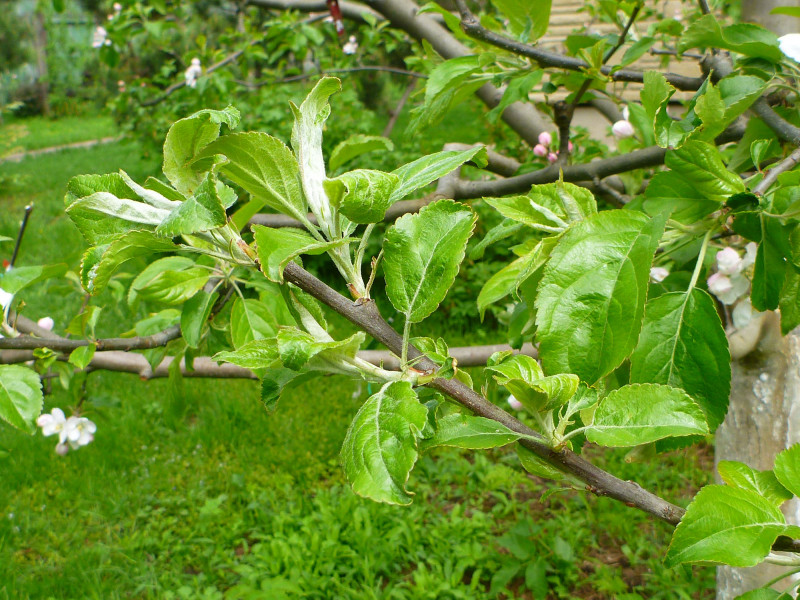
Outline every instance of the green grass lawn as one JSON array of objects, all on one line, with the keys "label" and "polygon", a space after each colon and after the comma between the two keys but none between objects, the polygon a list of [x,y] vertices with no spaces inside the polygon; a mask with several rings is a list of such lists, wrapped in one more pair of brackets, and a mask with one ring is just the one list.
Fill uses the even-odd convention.
[{"label": "green grass lawn", "polygon": [[[616,502],[571,489],[555,494],[553,484],[525,475],[510,448],[482,454],[442,449],[421,458],[408,484],[417,497],[410,507],[383,506],[354,496],[345,483],[337,458],[347,426],[367,394],[367,387],[335,376],[314,380],[284,396],[276,413],[265,414],[255,382],[185,380],[181,391],[164,380],[142,381],[131,375],[92,372],[86,381],[84,413],[99,425],[94,443],[62,457],[55,455],[53,438],[29,437],[0,423],[0,599],[168,598],[235,599],[418,599],[549,598],[681,599],[713,597],[713,568],[667,569],[661,563],[671,528]],[[14,236],[24,206],[34,200],[36,207],[18,264],[65,262],[76,269],[84,244],[63,212],[64,185],[73,174],[111,172],[123,167],[137,180],[158,170],[158,160],[142,156],[140,146],[127,142],[42,156],[14,164],[0,164],[0,178],[15,184],[0,190],[0,235]],[[709,451],[679,451],[645,464],[625,463],[623,452],[592,452],[593,460],[625,479],[634,479],[681,505],[708,479]],[[81,296],[56,283],[40,286],[25,295],[25,313],[34,318],[50,314],[61,332],[81,303]],[[442,320],[423,325],[419,334],[456,332],[453,344],[494,341],[501,333],[479,335],[465,327]],[[105,335],[126,330],[132,315],[109,297],[100,326]],[[54,384],[44,408],[74,406],[76,396]],[[0,246],[0,255],[11,253],[8,244]]]},{"label": "green grass lawn", "polygon": [[35,117],[23,119],[7,119],[3,128],[5,135],[0,138],[0,156],[5,153],[27,151],[114,136],[117,134],[117,129],[110,116],[78,116],[53,119],[42,117]]}]

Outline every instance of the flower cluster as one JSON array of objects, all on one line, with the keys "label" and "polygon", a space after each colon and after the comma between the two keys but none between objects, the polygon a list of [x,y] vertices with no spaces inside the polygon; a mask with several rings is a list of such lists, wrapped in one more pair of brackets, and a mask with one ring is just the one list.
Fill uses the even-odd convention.
[{"label": "flower cluster", "polygon": [[[546,157],[550,163],[554,163],[558,157],[558,151],[553,152],[550,148],[553,140],[551,134],[547,132],[541,132],[538,137],[538,143],[533,150],[534,154],[538,157]],[[568,149],[570,153],[573,152],[574,147],[571,141],[568,144]]]},{"label": "flower cluster", "polygon": [[356,36],[351,35],[346,43],[342,46],[343,53],[347,55],[352,55],[356,53],[358,49],[358,44]]},{"label": "flower cluster", "polygon": [[756,244],[752,242],[746,245],[744,257],[740,256],[739,252],[730,246],[716,253],[716,272],[709,277],[707,281],[709,291],[717,297],[719,301],[728,306],[733,305],[732,318],[734,328],[740,329],[747,325],[752,318],[754,312],[749,298],[750,282],[746,274],[747,269],[755,263],[757,248]]},{"label": "flower cluster", "polygon": [[62,456],[67,454],[70,448],[74,450],[93,441],[97,426],[89,418],[73,416],[66,418],[64,413],[60,408],[55,408],[48,414],[42,414],[37,420],[37,425],[42,428],[43,436],[49,436],[58,433],[59,441],[55,449],[58,454]]}]

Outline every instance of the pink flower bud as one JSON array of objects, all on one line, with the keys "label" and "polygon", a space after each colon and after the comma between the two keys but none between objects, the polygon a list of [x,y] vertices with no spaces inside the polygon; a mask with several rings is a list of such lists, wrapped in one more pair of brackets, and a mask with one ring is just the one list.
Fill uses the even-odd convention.
[{"label": "pink flower bud", "polygon": [[545,146],[541,144],[536,144],[533,150],[534,155],[538,157],[544,157],[546,156],[548,152],[546,147]]},{"label": "pink flower bud", "polygon": [[568,143],[568,149],[571,154],[574,150],[574,146],[572,142],[570,140]]},{"label": "pink flower bud", "polygon": [[523,404],[512,395],[510,395],[508,399],[508,403],[511,408],[518,411],[523,409]]},{"label": "pink flower bud", "polygon": [[616,137],[621,139],[626,138],[632,137],[634,135],[635,131],[632,124],[628,121],[624,120],[621,120],[614,123],[612,127],[612,132]]},{"label": "pink flower bud", "polygon": [[48,331],[52,331],[54,324],[54,320],[50,317],[43,317],[37,321],[37,325],[43,329]]},{"label": "pink flower bud", "polygon": [[65,456],[68,452],[69,450],[69,446],[65,443],[60,443],[56,446],[55,450],[57,454],[61,456]]},{"label": "pink flower bud", "polygon": [[558,158],[557,154],[552,152],[550,152],[547,157],[549,162],[552,163],[556,162],[556,161]]},{"label": "pink flower bud", "polygon": [[544,145],[542,146],[548,147],[552,142],[552,135],[548,132],[541,132],[538,137],[539,144]]}]

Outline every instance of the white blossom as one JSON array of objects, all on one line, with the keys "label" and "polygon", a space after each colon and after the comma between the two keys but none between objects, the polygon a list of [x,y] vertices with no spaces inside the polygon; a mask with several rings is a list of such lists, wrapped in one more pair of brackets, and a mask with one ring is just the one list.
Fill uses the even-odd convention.
[{"label": "white blossom", "polygon": [[612,132],[614,136],[621,139],[628,138],[633,136],[635,132],[633,125],[629,121],[625,120],[621,120],[616,122],[612,126]]},{"label": "white blossom", "polygon": [[733,326],[737,329],[742,329],[748,325],[752,319],[754,315],[758,312],[753,309],[750,298],[746,296],[739,300],[734,307],[731,314]]},{"label": "white blossom", "polygon": [[746,294],[749,288],[749,280],[745,277],[741,275],[736,275],[730,276],[720,273],[715,273],[708,278],[707,282],[709,291],[713,294],[725,305],[732,305],[741,297]]},{"label": "white blossom", "polygon": [[344,54],[351,55],[355,54],[358,49],[358,43],[355,35],[351,35],[348,40],[343,46],[343,50]]},{"label": "white blossom", "polygon": [[511,394],[507,400],[508,403],[511,408],[518,411],[523,409],[523,404],[512,395]]},{"label": "white blossom", "polygon": [[732,275],[740,273],[742,269],[742,259],[736,250],[730,247],[726,247],[718,252],[716,256],[717,270],[720,273],[724,275]]},{"label": "white blossom", "polygon": [[742,260],[740,267],[742,271],[748,268],[754,264],[756,259],[757,251],[757,244],[754,242],[749,242],[745,247],[745,256]]},{"label": "white blossom", "polygon": [[110,45],[111,41],[107,37],[107,32],[105,28],[101,26],[97,26],[93,33],[92,46],[94,48],[99,48],[105,45]]},{"label": "white blossom", "polygon": [[37,325],[43,329],[48,331],[52,331],[54,327],[54,321],[51,317],[47,316],[42,318],[37,321]]},{"label": "white blossom", "polygon": [[123,8],[120,2],[115,2],[112,7],[115,13],[117,13],[121,12],[122,8]]},{"label": "white blossom", "polygon": [[628,106],[627,104],[623,106],[622,110],[622,114],[623,120],[628,121],[630,116],[630,111]]},{"label": "white blossom", "polygon": [[780,50],[788,57],[796,61],[800,62],[800,33],[792,33],[779,37],[778,39]]},{"label": "white blossom", "polygon": [[191,60],[191,64],[187,69],[185,73],[185,77],[186,85],[193,88],[196,87],[196,83],[197,79],[203,73],[202,69],[201,62],[199,58],[194,58]]},{"label": "white blossom", "polygon": [[59,440],[55,450],[60,455],[65,455],[70,448],[75,449],[88,444],[93,441],[97,426],[87,418],[73,415],[66,419],[64,412],[59,408],[55,408],[48,414],[41,414],[37,420],[37,425],[42,428],[43,436],[58,434]]},{"label": "white blossom", "polygon": [[669,270],[663,267],[656,267],[658,266],[650,268],[650,278],[652,282],[658,283],[662,282],[669,274]]},{"label": "white blossom", "polygon": [[7,292],[0,287],[0,312],[2,312],[10,307],[14,297],[14,295]]}]

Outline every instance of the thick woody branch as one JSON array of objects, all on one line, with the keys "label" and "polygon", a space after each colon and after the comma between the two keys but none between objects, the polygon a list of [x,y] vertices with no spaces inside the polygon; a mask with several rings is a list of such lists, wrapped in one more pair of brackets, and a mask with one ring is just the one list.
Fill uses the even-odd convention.
[{"label": "thick woody branch", "polygon": [[[672,524],[677,524],[683,513],[682,509],[645,490],[635,483],[623,481],[600,469],[568,450],[554,450],[542,441],[528,437],[522,440],[522,444],[542,458],[587,484],[589,490],[599,495],[605,495],[629,504]],[[402,337],[382,318],[373,300],[360,304],[347,299],[294,263],[290,263],[284,273],[285,279],[301,288],[364,330],[397,354],[402,351]],[[476,414],[499,422],[518,433],[540,439],[539,434],[456,379],[447,380],[438,378],[429,385],[446,394]],[[416,365],[417,369],[435,369],[436,365],[412,346],[409,350],[409,358],[421,357]]]},{"label": "thick woody branch", "polygon": [[[486,29],[468,8],[464,0],[455,0],[461,15],[461,23],[463,31],[470,37],[535,61],[542,67],[556,68],[575,71],[581,71],[591,68],[586,62],[580,59],[546,51],[534,46],[519,42]],[[622,69],[614,71],[612,66],[603,66],[599,71],[615,81],[643,83],[643,72],[631,69]],[[693,91],[699,89],[703,82],[703,77],[689,77],[672,73],[663,74],[668,82],[679,89]]]},{"label": "thick woody branch", "polygon": [[78,348],[94,343],[98,351],[109,350],[118,350],[123,351],[151,349],[164,346],[171,341],[177,339],[181,336],[180,326],[175,325],[153,335],[127,338],[112,338],[100,339],[92,341],[79,339],[72,339],[56,337],[50,338],[41,338],[25,335],[13,338],[0,338],[0,349],[10,349],[17,350],[41,348],[46,347],[58,352],[69,352]]},{"label": "thick woody branch", "polygon": [[757,186],[753,189],[753,193],[757,195],[763,195],[777,180],[779,175],[792,169],[800,162],[800,148],[794,150],[791,154],[771,169]]},{"label": "thick woody branch", "polygon": [[[247,5],[254,6],[263,9],[270,9],[282,11],[295,10],[305,13],[318,12],[328,12],[328,8],[326,4],[325,0],[248,0]],[[339,5],[343,18],[354,21],[361,22],[366,22],[365,16],[370,16],[379,21],[383,20],[383,16],[368,6],[356,2],[340,1]]]}]

